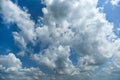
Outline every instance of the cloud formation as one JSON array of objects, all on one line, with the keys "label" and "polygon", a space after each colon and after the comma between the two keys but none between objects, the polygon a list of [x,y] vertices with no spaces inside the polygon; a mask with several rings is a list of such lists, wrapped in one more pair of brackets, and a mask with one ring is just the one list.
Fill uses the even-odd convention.
[{"label": "cloud formation", "polygon": [[15,58],[17,57],[12,53],[7,54],[9,55],[0,55],[0,79],[3,80],[9,80],[7,79],[12,80],[17,80],[15,79],[20,80],[36,80],[37,79],[38,80],[41,75],[43,75],[43,73],[37,68],[32,67],[30,68],[24,68],[22,67],[22,63],[19,58]]},{"label": "cloud formation", "polygon": [[[13,36],[17,46],[21,49],[20,55],[25,56],[28,52],[30,55],[31,59],[39,65],[38,67],[42,66],[46,67],[46,69],[52,74],[48,74],[43,71],[45,70],[39,70],[42,68],[26,68],[22,67],[22,63],[15,55],[11,53],[7,55],[1,55],[0,58],[0,64],[1,62],[0,68],[3,74],[0,74],[0,78],[4,80],[9,79],[14,80],[18,79],[19,80],[38,80],[41,78],[44,80],[74,80],[100,80],[102,75],[103,76],[105,77],[101,80],[119,80],[120,78],[118,75],[120,70],[119,51],[120,46],[118,44],[120,41],[120,39],[114,34],[113,29],[113,24],[107,21],[104,13],[100,11],[100,8],[96,7],[98,2],[97,0],[70,0],[72,1],[66,0],[44,0],[43,3],[47,6],[42,9],[44,15],[41,19],[42,23],[37,24],[36,25],[34,21],[30,19],[30,15],[15,4],[10,0],[1,0],[1,13],[3,16],[4,21],[7,23],[15,23],[20,30],[20,31],[13,32]],[[78,61],[74,62],[70,57],[72,54],[76,55],[75,59]],[[39,48],[38,53],[33,50],[37,47]],[[17,76],[23,76],[23,78],[22,78]],[[10,74],[7,77],[6,74]]]}]

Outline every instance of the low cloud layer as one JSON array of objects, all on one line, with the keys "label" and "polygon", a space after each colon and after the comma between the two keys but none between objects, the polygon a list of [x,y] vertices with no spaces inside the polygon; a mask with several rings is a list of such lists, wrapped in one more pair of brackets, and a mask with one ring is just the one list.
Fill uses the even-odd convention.
[{"label": "low cloud layer", "polygon": [[[98,2],[97,0],[70,0],[72,1],[66,0],[44,0],[43,3],[47,6],[42,9],[44,16],[40,18],[41,23],[37,24],[30,18],[30,14],[25,11],[15,4],[10,0],[1,0],[0,5],[0,12],[5,22],[11,24],[16,24],[19,31],[12,32],[13,34],[14,40],[17,46],[19,47],[20,51],[18,55],[23,57],[27,56],[31,58],[34,62],[38,64],[38,68],[34,67],[26,68],[22,66],[22,63],[20,59],[16,57],[13,53],[11,53],[7,55],[0,55],[0,79],[7,80],[7,79],[14,80],[49,80],[105,80],[118,80],[120,79],[119,75],[120,71],[120,57],[119,52],[120,44],[119,46],[120,39],[115,35],[113,31],[114,25],[106,20],[106,18],[105,13],[104,13],[100,10],[101,8],[96,7]],[[48,72],[50,72],[50,75],[39,67],[41,66],[45,67]],[[36,46],[38,49],[39,47],[38,51],[35,51]],[[72,55],[76,56],[78,57],[73,57]],[[72,56],[73,60],[70,58]]]}]

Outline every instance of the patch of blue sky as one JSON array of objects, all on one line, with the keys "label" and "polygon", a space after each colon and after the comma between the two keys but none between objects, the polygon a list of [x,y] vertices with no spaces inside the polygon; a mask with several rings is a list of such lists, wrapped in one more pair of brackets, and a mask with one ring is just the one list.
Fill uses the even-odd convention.
[{"label": "patch of blue sky", "polygon": [[69,58],[75,66],[76,64],[77,66],[78,60],[78,55],[75,51],[75,50],[71,48],[70,51],[71,49],[70,53],[71,53],[69,57]]},{"label": "patch of blue sky", "polygon": [[9,24],[5,24],[4,21],[3,22],[1,15],[0,17],[0,53],[6,54],[12,51],[15,52],[19,51],[18,50],[18,49],[15,44],[12,34],[12,32],[15,28],[10,27],[12,28],[8,28],[11,26]]},{"label": "patch of blue sky", "polygon": [[41,4],[41,0],[17,0],[17,3],[16,2],[16,0],[11,0],[15,3],[18,4],[18,6],[19,6],[24,9],[27,9],[28,11],[29,14],[30,12],[31,18],[32,19],[36,22],[38,22],[36,21],[40,18],[38,17],[43,17],[42,8],[46,6],[43,4]]},{"label": "patch of blue sky", "polygon": [[36,63],[34,60],[32,60],[30,56],[26,56],[22,57],[23,56],[16,56],[21,60],[22,64],[22,67],[31,68],[29,67],[34,67],[38,68],[43,72],[49,74],[53,74],[53,70],[49,69],[48,67],[41,64]]},{"label": "patch of blue sky", "polygon": [[[26,47],[28,48],[28,55],[30,52],[29,51],[31,51],[32,50],[32,53],[36,53],[36,54],[45,49],[47,49],[49,47],[49,44],[43,44],[40,41],[39,42],[36,41],[36,44],[34,45],[32,43],[28,43]],[[29,55],[28,56],[29,56]]]}]

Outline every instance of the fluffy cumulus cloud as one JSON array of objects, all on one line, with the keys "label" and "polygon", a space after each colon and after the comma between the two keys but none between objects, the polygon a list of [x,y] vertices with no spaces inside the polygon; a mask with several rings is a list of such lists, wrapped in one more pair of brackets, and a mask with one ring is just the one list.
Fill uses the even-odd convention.
[{"label": "fluffy cumulus cloud", "polygon": [[20,80],[33,80],[37,79],[42,75],[44,74],[37,68],[32,67],[30,68],[23,68],[22,65],[22,61],[21,63],[20,59],[16,58],[16,56],[12,53],[7,54],[9,55],[0,55],[0,79],[3,80],[9,80],[7,79],[12,80],[17,80],[15,79]]},{"label": "fluffy cumulus cloud", "polygon": [[20,66],[22,65],[20,60],[16,58],[14,54],[10,53],[10,54],[6,56],[2,55],[0,57],[0,64],[3,64],[0,66],[2,66],[8,69],[12,70],[16,70],[22,67]]},{"label": "fluffy cumulus cloud", "polygon": [[[1,69],[0,78],[4,80],[8,79],[15,80],[40,80],[38,79],[45,80],[101,80],[99,79],[106,80],[118,80],[120,79],[119,75],[120,71],[120,59],[119,50],[120,46],[119,45],[120,39],[114,34],[113,29],[113,24],[107,21],[104,13],[99,10],[101,9],[97,7],[98,0],[70,0],[72,1],[66,0],[43,0],[43,3],[47,6],[42,9],[44,15],[41,19],[41,23],[37,24],[36,25],[34,21],[30,19],[30,15],[15,4],[10,0],[1,0],[0,4],[1,6],[1,13],[3,16],[4,21],[7,23],[13,23],[17,25],[17,26],[20,30],[13,33],[14,40],[21,51],[21,52],[17,54],[24,56],[25,58],[26,52],[27,54],[29,53],[32,60],[37,63],[39,68],[23,68],[20,59],[16,58],[14,54],[10,53],[9,55],[1,55],[0,58],[0,64],[1,62],[0,69]],[[39,67],[44,66],[48,72],[49,71],[48,73],[43,70]],[[114,4],[116,4],[117,0],[115,0],[110,1]],[[40,49],[36,53],[35,50],[36,47]],[[70,58],[72,57],[75,59],[74,60]],[[52,74],[47,74],[50,72]],[[22,76],[24,77],[19,77]]]}]

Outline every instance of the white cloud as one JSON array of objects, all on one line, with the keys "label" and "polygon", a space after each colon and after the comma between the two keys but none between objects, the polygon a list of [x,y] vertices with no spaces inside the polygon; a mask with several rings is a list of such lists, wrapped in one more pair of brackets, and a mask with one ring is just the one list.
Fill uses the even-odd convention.
[{"label": "white cloud", "polygon": [[[92,0],[94,1],[88,0],[87,1],[81,0],[69,1],[61,0],[55,1],[57,0],[49,0],[51,1],[45,0],[47,7],[43,9],[45,26],[40,28],[43,28],[48,27],[47,30],[48,33],[45,32],[45,37],[46,35],[48,36],[47,38],[42,36],[45,40],[53,41],[51,43],[51,45],[55,45],[56,48],[59,45],[63,45],[61,46],[65,48],[67,46],[74,49],[79,57],[79,62],[78,62],[79,70],[77,71],[86,71],[84,72],[94,71],[97,69],[101,69],[103,64],[104,66],[110,58],[114,55],[117,55],[118,51],[116,45],[114,41],[117,41],[116,39],[117,39],[113,31],[112,32],[113,26],[113,24],[107,21],[104,13],[100,12],[99,9],[100,8],[96,8],[97,4],[97,0]],[[49,66],[55,66],[54,58],[58,55],[58,56],[62,56],[58,54],[60,52],[53,49],[51,49],[51,46],[47,48],[49,49],[45,49],[44,53],[35,54],[34,57],[36,61],[43,61],[44,63],[44,58],[47,59],[45,65],[47,65],[52,64]],[[51,54],[58,53],[51,59],[49,59],[50,55],[49,54],[50,54],[53,53]],[[65,61],[63,61],[60,58],[61,62],[57,62],[60,64]],[[54,50],[55,52],[50,52],[50,50]],[[66,61],[65,63],[67,64],[70,63]],[[75,65],[72,64],[70,65],[76,67]],[[68,52],[68,53],[70,57],[70,52]],[[48,51],[47,55],[46,52],[46,51]],[[54,68],[58,69],[57,67]],[[44,54],[44,56],[41,55]],[[115,40],[113,41],[114,38]]]},{"label": "white cloud", "polygon": [[120,2],[120,0],[110,0],[111,4],[115,6],[118,6]]},{"label": "white cloud", "polygon": [[[84,59],[85,56],[92,57],[94,63],[93,62],[89,62],[89,59],[91,59],[91,58],[85,59],[86,63],[88,63],[89,64],[83,67],[86,69],[90,66],[89,65],[91,66],[92,70],[94,69],[94,65],[95,65],[95,68],[101,64],[105,64],[103,63],[107,60],[106,59],[112,56],[113,52],[108,49],[112,49],[113,46],[112,45],[106,38],[112,34],[113,36],[114,34],[112,30],[113,27],[114,26],[107,21],[106,21],[104,13],[99,12],[99,8],[96,8],[97,4],[97,1],[95,0],[91,1],[89,0],[85,1],[81,0],[71,1],[72,2],[65,0],[67,1],[60,1],[62,0],[56,1],[55,0],[49,1],[45,0],[46,5],[47,5],[46,9],[44,8],[43,12],[45,13],[44,16],[45,25],[49,27],[47,28],[50,36],[48,37],[53,41],[52,44],[55,45],[63,45],[64,48],[67,44],[68,45],[76,51],[80,58],[78,59]],[[99,58],[95,58],[97,57],[101,57]],[[81,66],[83,63],[79,65]],[[45,39],[48,40],[48,38]],[[103,48],[106,47],[106,49]],[[58,53],[58,51],[55,52]],[[92,64],[93,64],[92,67],[91,64]],[[70,56],[70,53],[69,54]],[[97,56],[96,55],[97,53]]]},{"label": "white cloud", "polygon": [[[61,46],[55,47],[57,46],[51,46],[50,48],[44,51],[39,54],[35,54],[33,57],[33,59],[39,63],[40,64],[42,64],[46,66],[50,69],[53,70],[54,73],[57,74],[72,74],[70,75],[78,73],[80,71],[76,71],[79,70],[74,67],[76,66],[74,66],[69,58],[70,54],[69,55],[70,51],[69,46],[64,46],[66,47]],[[44,55],[41,55],[42,54]]]},{"label": "white cloud", "polygon": [[[107,21],[104,13],[100,12],[100,9],[96,7],[97,5],[98,0],[70,0],[72,1],[66,0],[44,0],[46,7],[42,9],[44,14],[43,19],[44,24],[43,26],[39,25],[35,26],[37,25],[30,19],[30,15],[26,12],[20,9],[17,5],[13,4],[10,0],[2,0],[1,3],[1,9],[3,15],[6,22],[11,23],[16,23],[18,27],[21,31],[19,32],[14,32],[13,34],[15,41],[19,43],[19,47],[20,45],[22,49],[23,47],[23,52],[29,50],[32,54],[32,59],[41,66],[42,65],[52,72],[51,77],[50,77],[46,74],[44,79],[47,80],[53,78],[56,80],[64,79],[65,80],[71,80],[69,79],[80,80],[78,79],[87,80],[92,78],[95,80],[99,80],[99,77],[103,75],[106,77],[102,80],[109,80],[116,76],[114,80],[119,80],[120,78],[114,74],[114,71],[119,70],[120,70],[119,55],[119,51],[120,45],[118,44],[120,40],[117,37],[114,33],[112,29],[113,29],[113,24]],[[23,77],[23,79],[36,79],[32,77],[33,76],[30,77],[28,75],[36,75],[36,74],[30,72],[34,71],[36,72],[37,70],[32,68],[28,69],[22,68],[20,68],[18,73],[23,76],[23,75],[28,77]],[[33,54],[32,51],[27,48],[28,42],[32,42],[32,47],[34,47],[33,45],[37,45],[40,47],[40,51],[36,54]],[[69,57],[71,56],[71,49],[73,49],[78,58],[77,57],[78,62],[74,63]],[[6,65],[4,65],[0,66],[0,67],[4,73],[5,69]],[[40,79],[41,74],[37,74],[38,78],[37,76],[36,78]],[[46,46],[45,49],[42,49],[41,46]],[[17,74],[18,75],[12,76],[13,78],[19,75]],[[12,53],[13,58],[16,58],[15,57]],[[112,77],[109,76],[111,75],[115,75]],[[9,67],[12,64],[8,64]],[[12,66],[14,65],[13,61]],[[59,77],[54,77],[54,76],[58,76]],[[29,72],[28,74],[25,72]],[[106,75],[109,73],[110,75]],[[17,66],[21,67],[20,65]],[[21,63],[20,60],[19,63]]]},{"label": "white cloud", "polygon": [[35,67],[28,68],[24,68],[22,67],[22,63],[19,58],[15,58],[17,57],[12,53],[7,54],[9,55],[0,55],[0,79],[3,80],[9,80],[7,79],[12,80],[17,80],[15,79],[20,80],[27,80],[25,79],[30,80],[32,80],[39,79],[43,74],[40,70],[39,68],[33,68]]},{"label": "white cloud", "polygon": [[2,66],[8,69],[16,69],[14,70],[21,68],[22,63],[21,62],[19,59],[17,59],[13,53],[10,53],[10,54],[6,56],[7,55],[0,55],[0,64],[2,64]]}]

